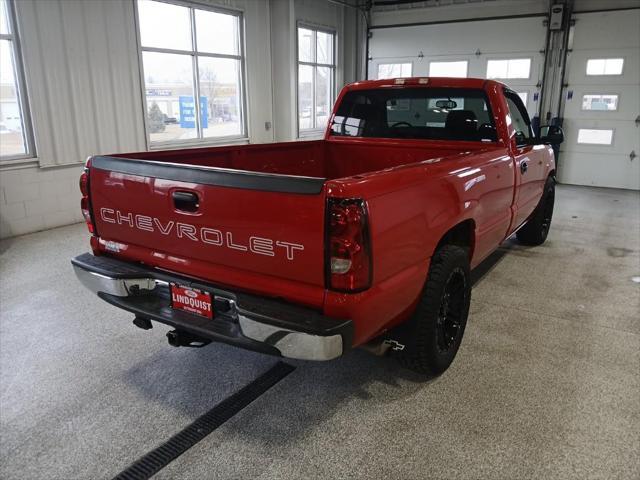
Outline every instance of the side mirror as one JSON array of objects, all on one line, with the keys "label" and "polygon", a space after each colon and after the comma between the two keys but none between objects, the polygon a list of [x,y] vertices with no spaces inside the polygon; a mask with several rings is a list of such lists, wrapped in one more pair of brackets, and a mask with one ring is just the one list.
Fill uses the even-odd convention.
[{"label": "side mirror", "polygon": [[540,143],[556,145],[561,144],[564,140],[564,134],[562,128],[558,126],[550,125],[540,126],[540,135],[538,139]]}]

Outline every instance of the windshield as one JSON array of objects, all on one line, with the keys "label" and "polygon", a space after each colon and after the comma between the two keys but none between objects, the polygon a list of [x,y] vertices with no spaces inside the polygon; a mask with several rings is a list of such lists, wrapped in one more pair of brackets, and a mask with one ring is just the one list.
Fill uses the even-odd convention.
[{"label": "windshield", "polygon": [[344,96],[331,125],[331,135],[340,136],[390,138],[485,141],[497,141],[495,126],[485,93],[482,89],[438,88],[381,88],[379,89],[350,91]]}]

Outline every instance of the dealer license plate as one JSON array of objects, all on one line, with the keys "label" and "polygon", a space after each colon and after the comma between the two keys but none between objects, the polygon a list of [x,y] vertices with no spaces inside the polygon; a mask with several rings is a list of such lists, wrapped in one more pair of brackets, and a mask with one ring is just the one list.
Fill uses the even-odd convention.
[{"label": "dealer license plate", "polygon": [[184,311],[209,318],[213,318],[213,311],[211,294],[200,290],[175,284],[171,284],[171,307],[176,310]]}]

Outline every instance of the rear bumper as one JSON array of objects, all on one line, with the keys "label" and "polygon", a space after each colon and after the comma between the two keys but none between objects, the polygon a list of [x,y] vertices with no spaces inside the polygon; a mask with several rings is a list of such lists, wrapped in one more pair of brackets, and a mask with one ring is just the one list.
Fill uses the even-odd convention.
[{"label": "rear bumper", "polygon": [[[352,346],[353,326],[351,320],[340,320],[326,317],[313,310],[262,297],[224,290],[206,283],[107,257],[99,257],[86,253],[71,260],[78,279],[83,285],[107,302],[130,312],[139,317],[160,322],[209,340],[219,341],[248,349],[290,358],[313,360],[329,360],[340,356]],[[215,315],[214,319],[209,319],[185,312],[173,310],[170,306],[169,283],[185,285],[211,293]]]}]

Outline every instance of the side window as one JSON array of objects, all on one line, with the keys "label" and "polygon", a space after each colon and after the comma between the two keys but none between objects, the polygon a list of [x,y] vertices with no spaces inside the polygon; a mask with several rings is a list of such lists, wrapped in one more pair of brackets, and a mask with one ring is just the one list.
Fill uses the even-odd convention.
[{"label": "side window", "polygon": [[515,93],[505,92],[506,101],[509,109],[511,122],[516,132],[516,139],[517,145],[526,145],[531,143],[533,136],[527,111],[522,102],[521,98]]}]

